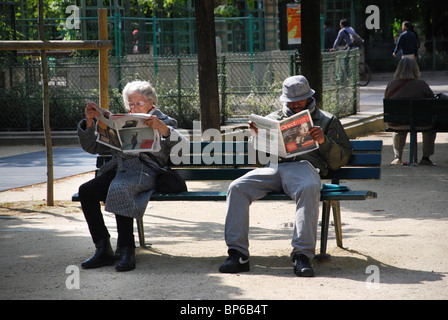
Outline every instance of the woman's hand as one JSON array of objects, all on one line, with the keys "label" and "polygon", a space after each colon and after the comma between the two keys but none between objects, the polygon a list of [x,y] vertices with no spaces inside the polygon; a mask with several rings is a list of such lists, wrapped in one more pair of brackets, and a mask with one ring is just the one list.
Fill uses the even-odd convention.
[{"label": "woman's hand", "polygon": [[90,128],[92,126],[94,117],[95,118],[99,118],[100,117],[100,113],[97,111],[93,105],[89,103],[86,107],[85,109],[86,123],[86,128]]},{"label": "woman's hand", "polygon": [[170,134],[170,130],[166,125],[166,124],[161,121],[157,116],[154,115],[144,120],[144,124],[150,127],[159,131],[162,135],[166,137]]},{"label": "woman's hand", "polygon": [[250,121],[248,121],[250,132],[250,133],[252,136],[256,136],[258,133],[258,128],[256,126],[254,122]]}]

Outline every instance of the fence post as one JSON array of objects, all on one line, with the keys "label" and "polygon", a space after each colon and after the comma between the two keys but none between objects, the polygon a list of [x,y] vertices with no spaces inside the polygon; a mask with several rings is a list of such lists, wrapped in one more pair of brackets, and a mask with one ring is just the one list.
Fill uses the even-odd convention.
[{"label": "fence post", "polygon": [[436,41],[434,37],[432,40],[432,70],[435,71],[436,69]]},{"label": "fence post", "polygon": [[121,68],[120,64],[121,58],[121,28],[122,30],[121,23],[121,15],[115,12],[114,17],[114,28],[115,36],[114,34],[115,46],[115,64],[117,87],[120,93],[122,91],[121,84]]},{"label": "fence post", "polygon": [[157,33],[156,16],[154,15],[152,16],[153,28],[153,34],[154,60],[155,81],[155,85],[157,89],[158,87],[158,59],[157,40]]},{"label": "fence post", "polygon": [[[108,49],[99,49],[99,93],[100,91],[99,99],[99,103],[101,108],[109,109],[109,95],[108,88],[109,84],[108,69]],[[99,40],[108,40],[107,21],[107,9],[103,8],[98,8],[98,30]]]},{"label": "fence post", "polygon": [[26,121],[27,131],[31,131],[31,127],[30,122],[31,116],[30,107],[32,104],[30,103],[31,99],[30,97],[30,93],[29,82],[30,84],[29,77],[29,69],[31,68],[30,65],[29,59],[26,60],[25,71],[25,96],[28,101],[28,103],[26,103]]},{"label": "fence post", "polygon": [[252,14],[249,13],[249,39],[250,61],[251,81],[251,92],[253,91],[254,85],[254,68],[253,53],[254,55],[253,48],[253,23]]},{"label": "fence post", "polygon": [[226,121],[226,59],[225,55],[221,55],[221,66],[220,70],[221,84],[221,113],[222,115],[221,124],[224,125]]},{"label": "fence post", "polygon": [[181,119],[182,111],[182,104],[181,79],[181,60],[179,57],[177,60],[177,90],[178,92],[177,97],[178,115],[178,119]]},{"label": "fence post", "polygon": [[295,59],[294,54],[290,54],[290,76],[293,76],[294,75],[295,65]]}]

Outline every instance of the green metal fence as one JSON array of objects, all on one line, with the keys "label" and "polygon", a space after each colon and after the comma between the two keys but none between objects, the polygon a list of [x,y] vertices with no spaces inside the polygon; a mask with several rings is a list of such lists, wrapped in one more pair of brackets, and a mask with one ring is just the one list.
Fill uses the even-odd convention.
[{"label": "green metal fence", "polygon": [[[280,107],[278,99],[281,93],[281,86],[284,79],[294,74],[300,61],[293,52],[282,51],[247,54],[223,54],[218,56],[218,71],[219,93],[222,123],[233,121],[246,121],[249,114],[254,113],[264,115]],[[191,128],[193,120],[199,120],[199,97],[197,59],[195,55],[184,56],[158,57],[143,54],[109,59],[109,86],[110,108],[112,112],[124,112],[121,94],[122,89],[127,82],[137,79],[148,80],[154,85],[159,96],[159,107],[168,114],[178,119],[181,128]],[[84,117],[84,108],[88,100],[98,101],[98,58],[79,58],[51,59],[49,63],[50,106],[51,126],[53,130],[74,130],[79,120]],[[9,116],[0,118],[0,130],[23,130],[27,131],[42,130],[42,103],[40,63],[37,58],[28,58],[18,62],[0,60],[0,102],[3,114]],[[359,89],[357,83],[357,64],[359,57],[357,50],[348,52],[325,53],[323,57],[324,109],[330,111],[340,117],[356,112],[359,101]]]},{"label": "green metal fence", "polygon": [[[120,14],[108,17],[108,34],[113,46],[111,54],[120,57],[129,54],[150,54],[154,56],[180,55],[197,54],[197,49],[195,36],[196,28],[196,22],[194,17],[186,18],[159,18],[125,17]],[[259,52],[279,49],[279,19],[249,16],[245,17],[229,18],[215,18],[216,41],[220,53],[237,52]],[[45,39],[72,40],[94,40],[98,38],[98,17],[80,17],[80,29],[66,29],[64,18],[54,18],[44,19]],[[16,19],[17,40],[38,40],[37,19]],[[96,55],[95,50],[87,54]],[[86,52],[80,52],[81,55],[86,55]]]}]

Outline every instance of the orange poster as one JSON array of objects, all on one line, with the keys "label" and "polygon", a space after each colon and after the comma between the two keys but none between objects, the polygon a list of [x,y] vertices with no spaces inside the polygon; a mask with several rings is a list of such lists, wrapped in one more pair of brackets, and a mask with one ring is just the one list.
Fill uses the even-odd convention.
[{"label": "orange poster", "polygon": [[287,3],[287,16],[288,38],[288,45],[301,44],[301,4],[297,4]]}]

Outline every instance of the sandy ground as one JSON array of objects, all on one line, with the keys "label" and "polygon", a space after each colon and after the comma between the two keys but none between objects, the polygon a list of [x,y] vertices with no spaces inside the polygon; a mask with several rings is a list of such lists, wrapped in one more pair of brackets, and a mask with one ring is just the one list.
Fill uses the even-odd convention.
[{"label": "sandy ground", "polygon": [[[436,152],[432,159],[438,166],[389,166],[392,156],[391,133],[378,133],[358,139],[380,139],[384,140],[382,175],[381,181],[360,181],[347,183],[352,189],[369,189],[378,192],[378,200],[341,202],[344,249],[337,248],[334,238],[334,229],[330,229],[328,252],[333,256],[327,261],[313,261],[316,276],[312,278],[299,278],[294,275],[289,257],[294,205],[290,202],[263,201],[254,203],[251,208],[251,272],[239,274],[220,274],[217,267],[226,259],[226,248],[223,238],[225,202],[186,202],[150,203],[144,220],[147,248],[137,248],[137,268],[124,274],[116,272],[113,266],[92,270],[81,270],[80,263],[91,255],[94,249],[79,204],[70,202],[71,196],[81,183],[92,178],[93,172],[55,181],[56,206],[46,206],[46,184],[0,192],[0,299],[189,299],[193,300],[228,299],[300,300],[309,299],[448,299],[448,243],[446,239],[448,220],[446,189],[448,185],[448,134],[438,134]],[[105,217],[115,247],[116,233],[114,217],[106,212]],[[190,189],[208,189],[224,187],[218,183],[196,183],[190,185]]]}]

